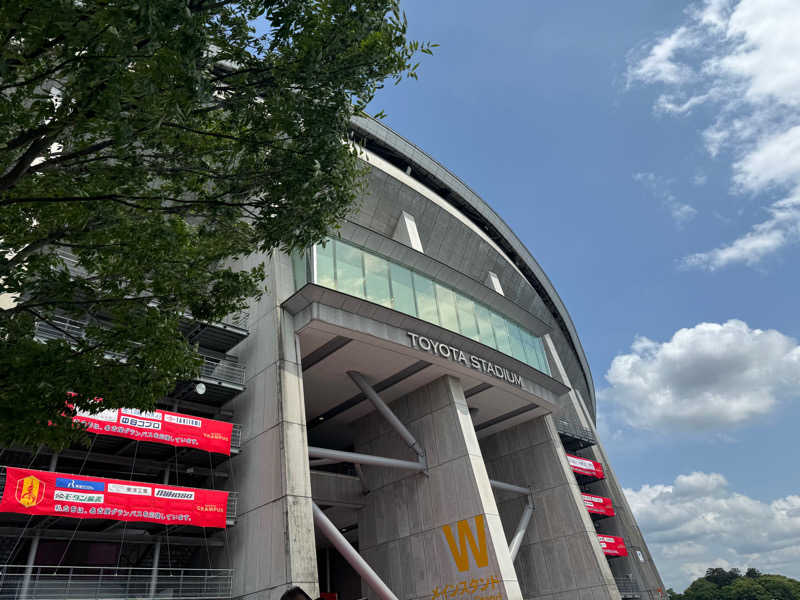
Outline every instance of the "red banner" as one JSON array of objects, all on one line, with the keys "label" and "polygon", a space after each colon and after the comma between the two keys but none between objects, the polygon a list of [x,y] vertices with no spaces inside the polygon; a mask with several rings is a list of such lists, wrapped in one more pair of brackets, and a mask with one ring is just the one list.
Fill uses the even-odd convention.
[{"label": "red banner", "polygon": [[144,412],[133,409],[109,409],[94,414],[79,412],[72,421],[86,424],[88,432],[100,435],[110,435],[134,440],[160,443],[174,446],[194,448],[227,455],[231,455],[231,436],[233,427],[232,423],[158,410],[151,412]]},{"label": "red banner", "polygon": [[228,492],[223,491],[188,488],[85,476],[81,476],[9,467],[5,467],[6,475],[0,507],[0,512],[6,512],[63,517],[153,522],[174,525],[189,525],[205,527],[225,528],[226,522]]},{"label": "red banner", "polygon": [[604,473],[602,464],[592,460],[574,456],[572,455],[566,455],[571,468],[574,473],[600,479],[604,479]]},{"label": "red banner", "polygon": [[608,516],[614,516],[615,512],[610,499],[604,497],[587,494],[582,494],[583,501],[589,513]]},{"label": "red banner", "polygon": [[606,556],[618,557],[627,556],[628,552],[624,542],[623,538],[615,536],[604,535],[598,534],[598,540],[603,551]]}]

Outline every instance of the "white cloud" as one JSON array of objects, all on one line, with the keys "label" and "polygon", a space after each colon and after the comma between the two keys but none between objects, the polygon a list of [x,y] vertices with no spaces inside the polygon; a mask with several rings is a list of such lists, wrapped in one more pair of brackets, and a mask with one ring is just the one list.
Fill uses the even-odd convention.
[{"label": "white cloud", "polygon": [[727,245],[716,248],[706,252],[692,254],[684,258],[682,264],[686,267],[700,267],[711,271],[737,263],[753,266],[759,263],[764,257],[775,252],[786,245],[800,240],[800,186],[792,195],[774,204],[767,209],[770,215],[768,219],[752,226],[751,230]]},{"label": "white cloud", "polygon": [[[686,20],[671,33],[654,41],[644,56],[631,62],[627,72],[629,85],[637,82],[664,87],[655,102],[654,109],[662,114],[687,115],[702,104],[714,105],[715,119],[703,132],[704,143],[712,158],[729,149],[732,162],[734,191],[759,195],[777,189],[785,192],[784,200],[788,201],[800,184],[800,34],[800,3],[795,0],[706,0],[693,3],[686,12]],[[714,269],[736,264],[755,265],[800,239],[797,234],[798,210],[785,218],[772,218],[752,225],[750,231],[726,245],[687,257],[682,264],[692,267]],[[766,210],[782,212],[782,207],[770,199]]]},{"label": "white cloud", "polygon": [[679,201],[671,191],[670,186],[672,181],[650,172],[640,172],[633,175],[633,179],[641,184],[653,194],[653,196],[660,200],[663,206],[667,209],[676,225],[681,226],[694,218],[698,211],[690,205]]},{"label": "white cloud", "polygon": [[644,429],[708,430],[736,425],[770,412],[781,399],[800,396],[800,348],[795,340],[775,330],[752,329],[743,321],[731,320],[723,324],[701,323],[691,328],[680,329],[666,342],[657,342],[644,337],[637,337],[631,347],[632,352],[616,356],[605,376],[610,386],[600,392],[601,397],[612,406],[629,425]]},{"label": "white cloud", "polygon": [[746,568],[750,566],[795,577],[800,575],[800,496],[791,495],[768,502],[757,500],[731,490],[727,481],[722,474],[695,472],[687,475],[679,475],[672,484],[647,484],[636,490],[626,489],[625,493],[667,585],[681,589],[711,566]]},{"label": "white cloud", "polygon": [[688,65],[676,62],[676,56],[678,52],[696,45],[696,41],[690,29],[686,27],[680,27],[671,34],[660,39],[655,43],[645,57],[629,67],[628,76],[629,82],[638,80],[650,83],[656,83],[679,84],[688,82],[693,77],[693,70]]}]

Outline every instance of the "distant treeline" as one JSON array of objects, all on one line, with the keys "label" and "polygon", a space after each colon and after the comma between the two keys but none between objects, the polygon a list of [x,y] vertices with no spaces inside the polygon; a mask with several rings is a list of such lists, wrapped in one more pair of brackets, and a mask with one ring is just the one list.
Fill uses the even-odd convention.
[{"label": "distant treeline", "polygon": [[670,600],[800,600],[800,581],[779,575],[769,574],[763,574],[755,568],[750,568],[743,574],[737,569],[709,568],[704,576],[697,579],[681,594],[675,592],[671,588],[667,590]]}]

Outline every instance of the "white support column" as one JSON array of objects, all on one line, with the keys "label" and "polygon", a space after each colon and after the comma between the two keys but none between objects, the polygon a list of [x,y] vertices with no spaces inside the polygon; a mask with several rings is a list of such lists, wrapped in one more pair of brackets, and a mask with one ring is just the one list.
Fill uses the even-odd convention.
[{"label": "white support column", "polygon": [[515,560],[533,513],[534,507],[531,497],[529,498],[522,515],[520,521],[509,545],[512,562]]},{"label": "white support column", "polygon": [[334,450],[309,446],[308,448],[309,456],[315,458],[331,459],[340,462],[346,462],[383,467],[402,469],[420,472],[425,470],[425,465],[417,462],[408,461],[371,455]]},{"label": "white support column", "polygon": [[399,600],[369,565],[354,548],[318,506],[314,502],[312,506],[315,525],[319,528],[320,532],[329,540],[344,558],[362,578],[381,600]]}]

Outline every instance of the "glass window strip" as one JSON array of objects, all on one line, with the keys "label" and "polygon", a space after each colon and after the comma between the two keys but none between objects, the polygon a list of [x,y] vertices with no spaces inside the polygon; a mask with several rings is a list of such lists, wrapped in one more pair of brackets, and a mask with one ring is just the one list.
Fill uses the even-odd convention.
[{"label": "glass window strip", "polygon": [[315,283],[386,306],[445,328],[475,340],[529,365],[549,375],[550,371],[541,338],[535,336],[514,322],[498,314],[479,303],[443,285],[416,271],[340,240],[329,240],[325,247],[318,245],[304,257],[314,262],[311,272],[318,279]]}]

